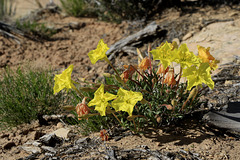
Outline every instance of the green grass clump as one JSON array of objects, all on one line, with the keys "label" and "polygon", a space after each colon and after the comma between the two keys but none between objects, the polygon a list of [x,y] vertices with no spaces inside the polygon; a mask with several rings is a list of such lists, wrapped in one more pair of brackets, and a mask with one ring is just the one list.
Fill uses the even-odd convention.
[{"label": "green grass clump", "polygon": [[61,4],[62,4],[62,8],[66,11],[67,14],[72,16],[79,17],[84,15],[85,13],[85,9],[84,11],[85,4],[84,0],[60,0]]},{"label": "green grass clump", "polygon": [[57,30],[56,29],[47,27],[44,23],[40,23],[35,21],[31,22],[33,21],[26,21],[20,22],[18,19],[16,22],[16,27],[20,30],[24,31],[24,32],[37,37],[44,39],[50,39],[53,35],[57,33]]},{"label": "green grass clump", "polygon": [[61,5],[63,9],[68,15],[76,17],[97,17],[99,12],[99,9],[97,4],[95,3],[97,2],[87,2],[83,0],[60,0],[61,4]]},{"label": "green grass clump", "polygon": [[61,92],[57,95],[53,95],[53,88],[52,90],[54,84],[53,75],[51,71],[40,71],[34,70],[24,71],[20,68],[15,71],[10,69],[6,69],[1,75],[0,86],[0,127],[10,127],[18,125],[24,123],[28,123],[35,119],[40,115],[51,114],[59,112],[59,106],[64,104],[64,96]]}]

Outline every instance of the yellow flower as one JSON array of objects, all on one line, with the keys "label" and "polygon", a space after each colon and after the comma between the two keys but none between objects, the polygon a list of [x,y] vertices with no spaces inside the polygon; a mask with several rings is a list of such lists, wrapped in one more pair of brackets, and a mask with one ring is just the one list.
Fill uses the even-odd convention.
[{"label": "yellow flower", "polygon": [[211,69],[214,70],[218,68],[218,65],[217,64],[221,62],[218,60],[214,60],[210,63],[209,64]]},{"label": "yellow flower", "polygon": [[209,86],[209,88],[213,89],[214,87],[214,83],[212,79],[210,74],[211,68],[210,69],[209,63],[202,63],[199,67],[195,66],[190,67],[183,70],[183,74],[182,76],[187,78],[188,82],[187,90],[192,90],[190,89],[194,86],[202,85],[202,83],[204,83]]},{"label": "yellow flower", "polygon": [[104,43],[102,39],[101,39],[98,44],[97,48],[96,49],[89,52],[88,55],[92,64],[94,64],[99,60],[104,60],[108,61],[108,59],[106,53],[109,48],[108,48],[107,44]]},{"label": "yellow flower", "polygon": [[105,116],[106,114],[106,108],[109,104],[108,101],[109,101],[116,98],[117,96],[107,92],[105,94],[104,91],[104,86],[102,83],[101,85],[94,94],[94,99],[91,100],[88,104],[88,106],[94,106],[95,104],[95,110],[97,110],[100,114],[101,116]]},{"label": "yellow flower", "polygon": [[198,54],[199,52],[198,57],[201,58],[203,63],[209,62],[211,60],[215,60],[215,58],[211,55],[209,51],[210,50],[209,46],[207,49],[203,47],[198,45],[197,48],[198,46]]},{"label": "yellow flower", "polygon": [[55,82],[53,90],[54,90],[54,94],[58,93],[59,92],[63,89],[67,89],[67,91],[72,88],[76,89],[75,88],[75,87],[73,83],[77,83],[72,80],[71,79],[71,74],[73,70],[73,65],[70,65],[69,67],[60,74],[59,75],[55,75],[55,79],[54,77]]},{"label": "yellow flower", "polygon": [[166,42],[164,43],[163,43],[158,47],[156,49],[151,51],[150,54],[151,52],[153,56],[153,60],[160,60],[160,63],[163,64],[164,69],[165,69],[170,65],[173,60],[173,51],[172,51],[174,48],[172,44],[167,42]]},{"label": "yellow flower", "polygon": [[203,47],[198,45],[197,48],[198,46],[198,56],[202,61],[202,63],[209,63],[211,69],[214,70],[218,68],[217,63],[221,62],[220,61],[215,59],[210,53],[209,50],[210,50],[209,46],[207,49]]},{"label": "yellow flower", "polygon": [[117,99],[115,99],[112,103],[112,107],[117,111],[124,111],[128,112],[129,116],[132,116],[133,109],[135,105],[137,102],[142,100],[143,98],[142,93],[138,92],[128,91],[121,88],[119,88],[117,95],[118,96]]},{"label": "yellow flower", "polygon": [[174,59],[174,62],[176,62],[180,64],[182,68],[189,67],[193,65],[199,65],[200,63],[200,59],[192,52],[190,52],[186,44],[182,44],[179,48],[174,50],[174,55],[173,53],[174,57],[173,55]]}]

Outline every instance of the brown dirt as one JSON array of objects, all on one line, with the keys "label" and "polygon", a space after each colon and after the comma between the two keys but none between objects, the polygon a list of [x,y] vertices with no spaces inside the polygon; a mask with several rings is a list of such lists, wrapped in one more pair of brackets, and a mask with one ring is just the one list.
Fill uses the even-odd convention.
[{"label": "brown dirt", "polygon": [[[4,68],[5,66],[16,67],[27,65],[37,68],[47,68],[51,67],[55,70],[62,70],[71,64],[75,66],[74,71],[74,75],[78,77],[89,77],[89,79],[95,79],[109,67],[103,62],[99,62],[95,65],[91,64],[87,54],[90,50],[95,49],[99,40],[103,39],[109,46],[124,37],[135,31],[129,29],[129,24],[125,22],[118,24],[97,21],[96,19],[86,18],[79,18],[67,17],[57,14],[52,14],[41,20],[48,22],[48,26],[61,27],[68,26],[69,23],[76,22],[85,26],[78,29],[71,29],[67,28],[54,36],[52,41],[36,42],[22,38],[22,44],[18,45],[0,36],[0,67]],[[227,136],[220,137],[215,134],[204,126],[196,122],[191,122],[190,125],[171,128],[167,131],[160,130],[149,134],[138,136],[133,135],[124,137],[119,141],[110,140],[107,144],[120,147],[125,149],[129,148],[133,148],[139,145],[146,145],[150,148],[165,151],[179,151],[179,149],[187,150],[198,153],[206,159],[231,159],[235,160],[240,159],[240,149],[239,140],[235,138]],[[39,126],[36,121],[31,124],[27,124],[14,129],[10,131],[3,131],[0,135],[0,159],[17,159],[30,154],[20,149],[19,146],[30,140],[34,140],[38,135],[52,132],[58,128],[64,127],[62,124],[46,126]],[[232,18],[237,21],[240,17],[239,13],[234,14],[236,10],[225,7],[214,10],[210,7],[206,7],[191,15],[181,15],[179,11],[173,10],[169,10],[163,15],[161,20],[157,20],[158,23],[165,21],[170,21],[175,20],[182,24],[186,23],[189,24],[188,29],[183,35],[176,37],[181,41],[184,35],[190,32],[194,31],[190,38],[200,33],[202,30],[193,23],[198,19],[209,19],[210,15],[216,18]],[[115,61],[116,66],[134,61],[137,57],[129,56],[118,56]],[[225,55],[220,50],[216,57],[222,59],[221,54]],[[205,45],[212,44],[211,40],[203,44]],[[232,46],[236,47],[237,42]],[[189,22],[184,21],[189,18]],[[224,62],[228,62],[227,57]],[[240,33],[237,29],[236,34]],[[234,53],[228,56],[234,55]],[[93,136],[97,134],[96,132]]]}]

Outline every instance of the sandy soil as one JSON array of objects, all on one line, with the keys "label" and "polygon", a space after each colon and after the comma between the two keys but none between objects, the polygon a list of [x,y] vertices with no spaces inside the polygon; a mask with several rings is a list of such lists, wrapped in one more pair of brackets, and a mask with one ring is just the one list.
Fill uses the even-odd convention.
[{"label": "sandy soil", "polygon": [[[138,30],[130,30],[128,22],[119,24],[100,22],[95,19],[87,18],[81,18],[67,17],[57,14],[52,14],[41,20],[47,22],[49,26],[60,27],[68,26],[71,23],[79,23],[81,27],[78,29],[70,29],[66,27],[63,31],[55,35],[53,41],[36,42],[22,38],[22,44],[18,45],[0,36],[0,67],[4,68],[5,66],[16,67],[24,65],[30,65],[37,68],[47,68],[51,67],[56,70],[62,70],[71,64],[75,66],[74,71],[74,75],[84,77],[89,77],[89,79],[95,79],[109,67],[103,62],[99,62],[95,65],[90,64],[90,61],[87,55],[88,52],[96,47],[99,40],[103,39],[109,46],[133,32]],[[188,125],[183,124],[179,127],[170,129],[167,133],[162,130],[141,136],[127,136],[117,142],[111,140],[106,144],[118,146],[124,148],[133,148],[139,145],[146,145],[152,149],[156,149],[164,151],[179,151],[179,149],[188,150],[201,154],[206,159],[231,159],[235,160],[240,159],[240,149],[239,140],[235,138],[227,136],[217,136],[203,125],[197,122],[192,122]],[[170,10],[156,21],[159,23],[165,20],[182,20],[182,25],[185,21],[184,20],[189,19],[190,25],[192,19],[197,18],[201,21],[201,19],[209,19],[210,14],[214,18],[222,18],[227,19],[232,18],[231,22],[223,22],[206,26],[198,28],[198,24],[192,24],[188,33],[184,34],[185,38],[181,37],[177,37],[180,42],[186,42],[190,45],[200,43],[198,38],[203,36],[204,33],[210,35],[208,40],[200,40],[205,47],[212,45],[213,49],[211,50],[215,57],[221,59],[223,64],[232,61],[233,55],[239,55],[239,39],[235,37],[231,39],[228,37],[218,36],[222,31],[217,30],[218,33],[211,31],[225,25],[225,30],[231,30],[231,34],[236,36],[240,34],[239,25],[240,14],[233,9],[227,7],[214,10],[209,7],[188,15],[181,15],[179,12]],[[30,139],[35,139],[36,134],[41,132],[41,134],[49,133],[64,126],[60,124],[49,126],[39,126],[35,121],[33,124],[25,125],[25,129],[20,127],[10,131],[5,131],[0,134],[0,159],[17,159],[28,155],[28,153],[18,148]],[[118,56],[115,61],[116,66],[132,62],[137,57],[131,56]],[[220,42],[227,40],[228,46],[221,50],[223,46]],[[10,147],[4,147],[11,142],[16,144]],[[232,49],[229,53],[225,48]],[[215,43],[217,40],[218,44]]]}]

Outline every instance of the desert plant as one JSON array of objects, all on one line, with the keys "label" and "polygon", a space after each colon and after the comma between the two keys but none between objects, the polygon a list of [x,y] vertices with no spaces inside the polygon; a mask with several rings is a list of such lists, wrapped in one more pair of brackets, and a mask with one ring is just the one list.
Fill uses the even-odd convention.
[{"label": "desert plant", "polygon": [[[218,61],[209,53],[209,48],[198,46],[199,53],[197,56],[190,51],[185,43],[179,46],[175,42],[171,43],[165,42],[152,51],[148,50],[148,57],[144,57],[138,49],[139,61],[139,65],[130,65],[124,66],[125,69],[121,75],[118,72],[107,58],[106,53],[109,47],[100,39],[97,49],[93,50],[88,54],[92,64],[94,64],[99,60],[104,60],[112,67],[116,75],[105,74],[105,84],[93,83],[91,87],[84,87],[76,88],[74,84],[78,84],[70,78],[73,70],[73,64],[60,74],[55,76],[54,94],[64,89],[74,89],[82,100],[76,107],[68,107],[68,109],[76,110],[76,114],[79,120],[86,119],[91,120],[98,116],[108,117],[107,121],[109,125],[114,125],[118,123],[127,128],[134,130],[142,129],[146,127],[158,127],[162,125],[167,125],[175,121],[184,117],[184,115],[190,113],[199,107],[199,101],[200,91],[203,83],[213,90],[214,84],[211,78],[211,71],[216,69]],[[173,62],[179,64],[180,71],[178,75],[175,75]],[[160,61],[160,65],[156,69],[153,65],[153,61]],[[103,118],[98,118],[98,124],[103,125]],[[183,83],[179,83],[182,77],[188,79]],[[84,80],[80,82],[91,84]]]},{"label": "desert plant", "polygon": [[66,100],[63,94],[53,95],[53,89],[52,91],[53,83],[53,75],[52,71],[45,71],[39,70],[31,71],[33,70],[25,71],[19,68],[16,72],[8,68],[1,74],[0,87],[0,121],[1,127],[9,127],[24,123],[30,123],[33,119],[37,119],[39,115],[50,114],[59,112],[59,106],[64,104]]}]

